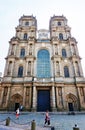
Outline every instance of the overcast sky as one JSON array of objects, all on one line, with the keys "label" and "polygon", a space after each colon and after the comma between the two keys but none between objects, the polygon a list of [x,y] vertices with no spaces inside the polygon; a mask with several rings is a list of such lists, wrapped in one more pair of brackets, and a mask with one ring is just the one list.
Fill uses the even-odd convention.
[{"label": "overcast sky", "polygon": [[9,42],[12,37],[15,36],[15,28],[19,23],[19,19],[23,14],[26,15],[31,15],[36,16],[38,28],[38,30],[41,29],[49,29],[49,23],[50,17],[52,17],[54,15],[64,15],[68,20],[68,24],[71,28],[71,35],[77,40],[78,44],[77,43],[80,56],[82,59],[81,61],[84,74],[85,77],[85,44],[85,22],[85,0],[1,0],[0,3],[0,72],[4,73],[5,63],[5,58],[7,55],[9,46]]}]

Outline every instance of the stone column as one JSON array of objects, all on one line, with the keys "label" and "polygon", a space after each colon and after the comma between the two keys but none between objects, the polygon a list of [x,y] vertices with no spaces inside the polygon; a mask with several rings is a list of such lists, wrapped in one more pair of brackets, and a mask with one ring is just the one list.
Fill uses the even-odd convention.
[{"label": "stone column", "polygon": [[17,45],[15,45],[14,48],[14,55],[17,55]]},{"label": "stone column", "polygon": [[14,65],[14,61],[12,61],[11,72],[11,77],[13,75],[13,71]]},{"label": "stone column", "polygon": [[31,64],[31,74],[33,77],[34,73],[34,61],[32,61]]},{"label": "stone column", "polygon": [[25,74],[27,77],[28,73],[28,61],[26,61],[26,65]]},{"label": "stone column", "polygon": [[7,60],[5,66],[4,76],[7,76],[8,67],[9,63]]},{"label": "stone column", "polygon": [[30,44],[29,49],[29,55],[32,55],[32,44]]},{"label": "stone column", "polygon": [[24,86],[23,98],[23,106],[25,106],[25,99],[26,95],[25,97],[26,93],[26,87]]},{"label": "stone column", "polygon": [[79,72],[80,72],[78,64],[78,62],[75,62],[74,65],[75,71],[75,75],[78,76],[79,76]]},{"label": "stone column", "polygon": [[80,60],[79,64],[80,76],[83,76],[83,72],[81,62]]},{"label": "stone column", "polygon": [[31,61],[28,61],[27,64],[27,75],[30,76],[31,76]]},{"label": "stone column", "polygon": [[4,88],[2,88],[1,94],[0,105],[2,108],[3,98]]},{"label": "stone column", "polygon": [[61,62],[64,62],[60,60],[59,63],[60,75],[60,77],[63,77],[62,65],[63,63]]},{"label": "stone column", "polygon": [[71,45],[72,56],[74,54],[76,54],[75,45]]},{"label": "stone column", "polygon": [[33,75],[35,78],[37,71],[36,73],[37,69],[34,69],[34,68],[38,68],[37,67],[36,63],[37,65],[36,60],[34,60],[33,64],[34,62],[33,67],[34,67],[33,69]]},{"label": "stone column", "polygon": [[32,74],[32,72],[31,67],[32,69],[31,64],[31,60],[28,65],[28,69],[30,73],[30,77]]},{"label": "stone column", "polygon": [[55,54],[58,55],[58,45],[56,43],[55,48]]},{"label": "stone column", "polygon": [[36,111],[36,86],[33,86],[33,98],[32,107],[32,111]]},{"label": "stone column", "polygon": [[75,52],[79,57],[79,52],[77,46],[77,44],[75,44]]},{"label": "stone column", "polygon": [[57,45],[53,45],[53,55],[55,55],[55,54],[56,48],[55,50],[56,46]]},{"label": "stone column", "polygon": [[61,45],[57,45],[58,51],[57,50],[58,55],[61,55],[60,49],[61,51],[60,46]]},{"label": "stone column", "polygon": [[53,84],[52,89],[52,111],[56,111],[56,107],[55,98],[55,89]]},{"label": "stone column", "polygon": [[76,70],[75,67],[76,69],[75,63],[73,60],[73,65],[74,77],[76,76]]},{"label": "stone column", "polygon": [[56,64],[56,75],[59,76],[60,76],[60,70],[59,61],[57,61]]},{"label": "stone column", "polygon": [[65,108],[65,98],[64,87],[62,87],[62,106],[64,110]]},{"label": "stone column", "polygon": [[53,77],[57,76],[56,75],[56,61],[53,61],[53,69],[54,67],[53,72]]},{"label": "stone column", "polygon": [[8,89],[6,102],[6,106],[8,106],[8,103],[10,99],[9,95],[10,97],[10,87],[9,85]]},{"label": "stone column", "polygon": [[76,86],[77,95],[78,101],[77,99],[78,107],[79,112],[81,110],[81,106],[79,93],[79,87]]}]

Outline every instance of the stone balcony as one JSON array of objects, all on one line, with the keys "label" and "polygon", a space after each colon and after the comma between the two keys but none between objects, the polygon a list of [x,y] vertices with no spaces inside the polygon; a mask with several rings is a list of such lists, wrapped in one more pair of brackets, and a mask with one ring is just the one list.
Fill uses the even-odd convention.
[{"label": "stone balcony", "polygon": [[34,79],[31,75],[31,77],[3,77],[0,81],[0,82],[4,82],[8,83],[6,82],[11,83],[20,83],[33,82],[38,82],[43,83],[41,82],[45,83],[48,82],[48,83],[52,82],[63,83],[74,83],[76,80],[77,83],[81,82],[79,83],[85,82],[85,78],[83,77],[78,77],[74,78],[70,77],[71,78],[58,77],[52,78],[54,77],[46,78],[40,78],[34,77]]}]

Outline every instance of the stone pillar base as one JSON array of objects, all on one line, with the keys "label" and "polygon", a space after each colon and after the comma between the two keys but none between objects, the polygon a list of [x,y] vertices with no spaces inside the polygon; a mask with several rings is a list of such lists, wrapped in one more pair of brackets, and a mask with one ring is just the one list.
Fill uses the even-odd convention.
[{"label": "stone pillar base", "polygon": [[31,108],[32,113],[33,112],[36,112],[36,108]]},{"label": "stone pillar base", "polygon": [[52,112],[56,112],[57,110],[57,108],[51,108]]}]

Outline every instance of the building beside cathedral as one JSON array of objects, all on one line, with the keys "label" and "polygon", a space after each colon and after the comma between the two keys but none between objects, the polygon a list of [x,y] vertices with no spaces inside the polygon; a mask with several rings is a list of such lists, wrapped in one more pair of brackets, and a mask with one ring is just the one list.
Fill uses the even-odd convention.
[{"label": "building beside cathedral", "polygon": [[6,57],[6,63],[4,72],[4,76],[3,76],[1,81],[0,82],[0,110],[16,110],[17,107],[20,107],[20,105],[24,106],[24,110],[33,111],[46,111],[47,109],[50,111],[76,111],[85,110],[85,79],[83,73],[81,62],[81,58],[78,51],[77,42],[75,38],[71,36],[71,28],[68,26],[66,17],[62,16],[54,16],[50,18],[49,26],[49,30],[43,29],[38,30],[37,25],[37,21],[36,17],[32,16],[25,16],[23,15],[19,20],[19,24],[16,28],[16,31],[15,36],[10,39],[9,44],[9,48],[8,53]]}]

